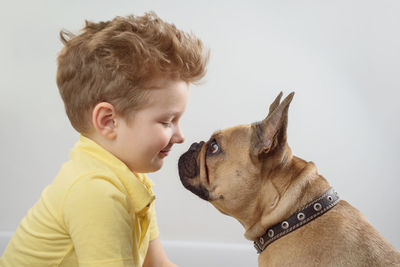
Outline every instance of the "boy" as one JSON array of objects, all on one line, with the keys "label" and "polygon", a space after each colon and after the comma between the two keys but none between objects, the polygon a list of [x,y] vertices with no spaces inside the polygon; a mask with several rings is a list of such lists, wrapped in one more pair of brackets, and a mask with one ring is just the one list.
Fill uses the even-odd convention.
[{"label": "boy", "polygon": [[173,25],[164,22],[154,13],[148,13],[143,16],[117,17],[111,21],[97,23],[87,22],[81,33],[77,36],[61,31],[61,39],[65,45],[58,57],[57,83],[71,124],[81,135],[80,139],[71,151],[69,161],[64,164],[53,183],[44,190],[40,199],[21,222],[0,260],[0,267],[14,266],[103,266],[176,266],[169,261],[160,243],[155,213],[152,183],[144,173],[158,171],[161,167],[172,146],[185,141],[179,126],[179,120],[185,111],[189,84],[197,81],[205,75],[208,54],[200,40],[179,30]]}]

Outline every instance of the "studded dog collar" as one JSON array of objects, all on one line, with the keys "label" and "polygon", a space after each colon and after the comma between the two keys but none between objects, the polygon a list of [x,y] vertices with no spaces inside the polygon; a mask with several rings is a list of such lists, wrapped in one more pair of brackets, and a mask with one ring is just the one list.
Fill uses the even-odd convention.
[{"label": "studded dog collar", "polygon": [[254,247],[256,248],[258,254],[265,250],[267,246],[276,240],[289,233],[299,228],[304,225],[323,214],[333,207],[338,203],[340,199],[336,191],[332,188],[331,188],[318,198],[313,201],[305,206],[300,210],[285,220],[269,228],[265,234],[257,239],[254,243]]}]

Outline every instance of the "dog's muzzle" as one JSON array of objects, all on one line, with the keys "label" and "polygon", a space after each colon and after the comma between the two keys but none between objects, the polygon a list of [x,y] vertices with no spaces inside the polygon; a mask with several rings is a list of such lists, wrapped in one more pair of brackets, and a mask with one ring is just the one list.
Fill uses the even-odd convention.
[{"label": "dog's muzzle", "polygon": [[180,179],[184,187],[196,195],[203,199],[207,201],[211,198],[208,190],[200,184],[196,185],[193,185],[190,180],[193,180],[200,175],[200,167],[197,163],[197,160],[202,147],[205,143],[203,141],[199,143],[193,143],[187,152],[183,154],[180,158],[178,162],[178,166]]},{"label": "dog's muzzle", "polygon": [[200,169],[197,163],[197,158],[202,146],[204,143],[203,141],[199,143],[193,143],[187,152],[182,155],[179,159],[178,163],[179,173],[181,180],[186,178],[187,179],[194,178],[199,175],[199,169]]}]

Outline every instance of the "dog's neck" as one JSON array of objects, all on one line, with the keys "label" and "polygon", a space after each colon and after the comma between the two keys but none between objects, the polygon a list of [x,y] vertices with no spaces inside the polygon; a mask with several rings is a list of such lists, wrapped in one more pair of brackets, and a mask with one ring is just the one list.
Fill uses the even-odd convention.
[{"label": "dog's neck", "polygon": [[290,216],[302,207],[326,191],[330,186],[326,180],[322,176],[318,174],[317,169],[313,162],[308,162],[293,156],[276,180],[272,177],[268,177],[260,191],[263,197],[259,197],[258,202],[255,206],[258,211],[255,216],[251,217],[247,220],[239,220],[245,228],[245,237],[250,240],[255,241],[258,237],[263,235],[269,227],[285,219]]}]

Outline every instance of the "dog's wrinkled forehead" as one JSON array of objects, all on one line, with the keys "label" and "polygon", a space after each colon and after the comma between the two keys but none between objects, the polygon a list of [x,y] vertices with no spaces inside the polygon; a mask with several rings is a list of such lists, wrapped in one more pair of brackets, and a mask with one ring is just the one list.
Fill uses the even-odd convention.
[{"label": "dog's wrinkled forehead", "polygon": [[238,145],[244,145],[243,141],[244,142],[245,142],[250,139],[252,131],[253,131],[252,126],[252,125],[248,124],[250,125],[240,125],[229,128],[223,130],[219,130],[213,133],[210,138],[208,142],[215,140],[222,146],[236,147]]}]

